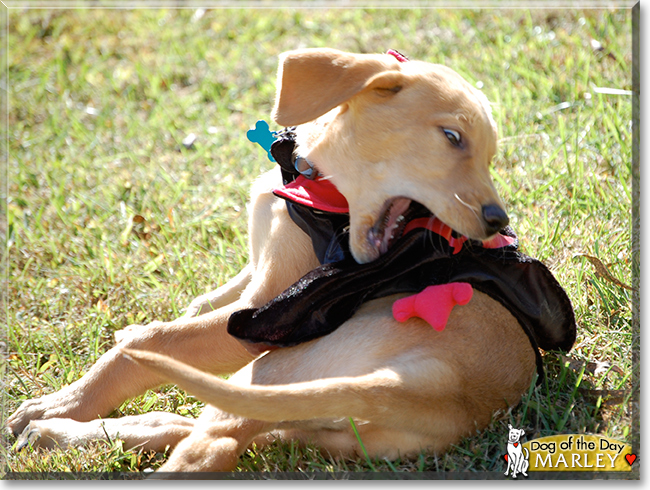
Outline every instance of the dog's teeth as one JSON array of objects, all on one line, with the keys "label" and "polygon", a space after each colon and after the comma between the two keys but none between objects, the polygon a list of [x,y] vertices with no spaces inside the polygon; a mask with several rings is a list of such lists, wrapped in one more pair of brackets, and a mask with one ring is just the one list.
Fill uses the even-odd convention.
[{"label": "dog's teeth", "polygon": [[396,220],[397,223],[400,223],[405,219],[403,215],[399,215],[397,219]]}]

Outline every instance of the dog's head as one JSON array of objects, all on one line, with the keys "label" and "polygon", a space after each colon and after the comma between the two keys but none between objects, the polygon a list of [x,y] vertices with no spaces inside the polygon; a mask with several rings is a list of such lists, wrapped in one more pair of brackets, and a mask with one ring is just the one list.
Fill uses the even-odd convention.
[{"label": "dog's head", "polygon": [[350,243],[353,256],[360,263],[372,261],[386,251],[401,232],[402,218],[414,202],[419,203],[457,232],[474,239],[487,239],[508,223],[508,218],[490,177],[489,166],[496,151],[496,130],[487,99],[452,69],[439,65],[415,61],[401,63],[392,55],[368,55],[352,54],[330,49],[307,49],[284,53],[281,57],[278,75],[278,88],[273,117],[278,124],[285,126],[298,125],[298,152],[334,183],[348,201],[350,212]]},{"label": "dog's head", "polygon": [[519,442],[520,438],[525,435],[525,431],[523,429],[519,429],[513,428],[511,424],[508,424],[509,429],[508,442],[510,443],[514,443]]}]

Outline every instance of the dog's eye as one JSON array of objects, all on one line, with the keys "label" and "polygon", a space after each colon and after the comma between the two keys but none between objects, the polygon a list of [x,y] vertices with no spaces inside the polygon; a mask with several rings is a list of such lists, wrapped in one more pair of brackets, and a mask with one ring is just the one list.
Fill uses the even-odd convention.
[{"label": "dog's eye", "polygon": [[453,145],[458,147],[461,143],[461,137],[460,133],[454,130],[448,129],[444,129],[443,127],[443,132],[444,132],[447,138]]}]

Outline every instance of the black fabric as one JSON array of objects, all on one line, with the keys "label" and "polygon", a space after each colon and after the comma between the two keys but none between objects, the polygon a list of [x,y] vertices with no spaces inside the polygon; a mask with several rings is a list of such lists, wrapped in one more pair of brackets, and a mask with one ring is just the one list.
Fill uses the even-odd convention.
[{"label": "black fabric", "polygon": [[[517,319],[529,338],[538,358],[538,371],[543,374],[538,349],[570,351],[576,337],[575,318],[569,298],[550,272],[542,263],[517,251],[517,244],[497,249],[485,249],[476,242],[467,241],[459,253],[454,255],[446,240],[431,231],[421,228],[412,231],[397,241],[388,252],[369,264],[358,264],[349,258],[340,262],[323,265],[311,271],[284,292],[261,308],[241,310],[230,316],[228,332],[239,339],[268,346],[292,346],[329,334],[351,317],[364,302],[397,293],[419,292],[428,286],[456,282],[465,282],[503,304]],[[510,229],[503,233],[513,236]]]},{"label": "black fabric", "polygon": [[319,211],[307,207],[287,200],[287,209],[291,218],[302,230],[310,236],[315,253],[320,263],[325,264],[341,261],[350,256],[349,247],[349,235],[347,231],[349,224],[349,215]]},{"label": "black fabric", "polygon": [[[483,248],[479,242],[467,240],[456,255],[446,239],[432,231],[422,228],[414,229],[396,241],[385,254],[369,264],[356,264],[349,251],[348,215],[321,212],[287,200],[290,217],[311,237],[322,265],[308,273],[281,294],[261,308],[240,310],[230,316],[227,332],[244,342],[256,344],[256,352],[268,348],[292,346],[329,334],[350,318],[364,302],[398,293],[417,293],[429,286],[464,281],[503,304],[519,322],[527,335],[535,352],[541,381],[543,370],[539,349],[570,351],[576,339],[575,317],[570,300],[550,271],[539,261],[519,252],[517,238],[510,227],[500,232],[515,239],[511,245],[496,249]],[[290,133],[274,142],[271,150],[289,183],[298,173],[293,167],[292,159],[294,142]]]}]

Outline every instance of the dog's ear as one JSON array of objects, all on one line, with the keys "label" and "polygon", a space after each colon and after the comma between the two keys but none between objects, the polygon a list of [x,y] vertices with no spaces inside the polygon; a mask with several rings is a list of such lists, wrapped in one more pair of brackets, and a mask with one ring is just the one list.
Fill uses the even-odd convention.
[{"label": "dog's ear", "polygon": [[508,427],[511,431],[513,428],[511,424],[508,424]]},{"label": "dog's ear", "polygon": [[311,121],[349,100],[364,89],[375,88],[381,93],[388,95],[399,91],[399,62],[389,55],[368,55],[347,53],[331,49],[302,49],[281,54],[278,72],[278,85],[275,104],[272,115],[273,119],[281,126],[292,126]]}]

